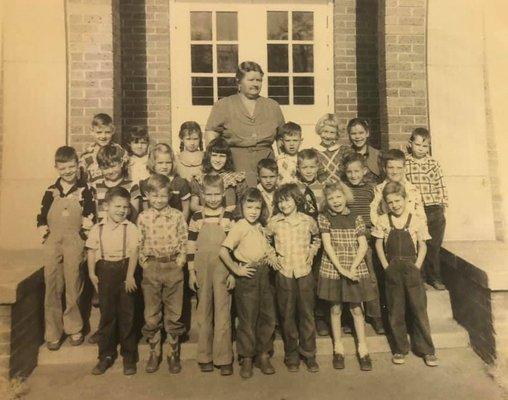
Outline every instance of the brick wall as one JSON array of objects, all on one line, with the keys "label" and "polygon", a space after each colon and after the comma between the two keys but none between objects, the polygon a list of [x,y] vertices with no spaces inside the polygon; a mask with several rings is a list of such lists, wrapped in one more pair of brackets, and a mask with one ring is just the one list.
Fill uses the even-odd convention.
[{"label": "brick wall", "polygon": [[0,305],[0,378],[9,378],[10,341],[11,333],[10,335],[11,317],[11,305]]},{"label": "brick wall", "polygon": [[67,13],[68,69],[68,143],[81,151],[86,143],[90,142],[89,128],[92,116],[99,112],[106,112],[114,117],[116,123],[120,117],[114,113],[113,64],[113,8],[111,0],[66,0]]},{"label": "brick wall", "polygon": [[169,55],[170,51],[169,24],[169,4],[167,0],[120,0],[120,7],[122,43],[121,69],[123,92],[122,101],[123,125],[148,125],[150,136],[157,141],[170,141],[170,70]]},{"label": "brick wall", "polygon": [[379,33],[378,38],[380,112],[381,141],[384,147],[398,147],[407,142],[409,133],[415,126],[428,126],[427,88],[426,73],[426,0],[381,0],[378,16]]}]

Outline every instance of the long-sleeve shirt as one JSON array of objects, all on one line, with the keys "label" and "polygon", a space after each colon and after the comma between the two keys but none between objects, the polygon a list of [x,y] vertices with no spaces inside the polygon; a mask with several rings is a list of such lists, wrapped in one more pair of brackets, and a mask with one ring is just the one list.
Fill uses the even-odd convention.
[{"label": "long-sleeve shirt", "polygon": [[287,217],[282,214],[278,214],[271,218],[266,229],[266,233],[269,238],[273,237],[276,251],[279,256],[279,260],[282,268],[278,271],[283,275],[289,278],[298,278],[308,275],[311,271],[312,261],[307,264],[307,258],[309,254],[315,255],[318,251],[321,245],[321,240],[317,223],[313,218],[298,211],[295,216]]},{"label": "long-sleeve shirt", "polygon": [[421,194],[424,206],[437,205],[448,205],[448,198],[447,189],[444,183],[443,176],[439,162],[428,155],[420,159],[415,158],[411,155],[407,155],[405,165],[406,173],[406,179],[419,189]]},{"label": "long-sleeve shirt", "polygon": [[187,224],[182,212],[168,206],[161,210],[157,210],[154,208],[149,208],[138,215],[137,225],[141,234],[141,238],[139,250],[139,258],[141,266],[144,266],[149,256],[174,258],[178,256],[185,257],[186,253],[187,233]]},{"label": "long-sleeve shirt", "polygon": [[95,223],[97,216],[94,198],[94,190],[84,182],[79,181],[74,185],[65,193],[61,183],[61,178],[58,178],[56,182],[47,188],[42,199],[40,212],[37,216],[37,227],[41,226],[48,225],[48,213],[54,201],[55,197],[67,197],[74,196],[77,198],[82,209],[82,216],[89,219],[91,223]]}]

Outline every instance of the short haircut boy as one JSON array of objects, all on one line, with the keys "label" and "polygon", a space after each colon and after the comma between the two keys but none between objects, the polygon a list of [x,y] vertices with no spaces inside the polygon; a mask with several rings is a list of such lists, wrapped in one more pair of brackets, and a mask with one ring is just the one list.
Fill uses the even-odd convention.
[{"label": "short haircut boy", "polygon": [[286,136],[294,136],[296,135],[301,136],[302,134],[302,130],[300,125],[296,123],[290,121],[286,123],[285,123],[278,128],[277,133],[277,139],[282,139]]},{"label": "short haircut boy", "polygon": [[99,149],[97,153],[97,163],[100,169],[104,169],[119,164],[123,164],[125,159],[125,150],[119,146],[110,144]]},{"label": "short haircut boy", "polygon": [[411,134],[410,141],[414,141],[415,137],[419,136],[420,137],[424,140],[426,140],[430,141],[430,134],[428,130],[426,128],[422,127],[418,127],[414,129]]},{"label": "short haircut boy", "polygon": [[405,155],[402,150],[396,149],[391,149],[387,151],[387,152],[383,154],[382,158],[383,166],[386,168],[388,162],[391,161],[401,161],[405,164]]},{"label": "short haircut boy", "polygon": [[216,187],[220,188],[221,191],[224,192],[224,184],[223,180],[221,176],[216,174],[207,174],[203,176],[202,184],[203,182],[203,188],[210,187]]},{"label": "short haircut boy", "polygon": [[55,155],[55,164],[58,163],[64,163],[72,161],[78,162],[78,156],[76,151],[73,147],[67,146],[61,146],[56,150]]},{"label": "short haircut boy", "polygon": [[403,185],[399,182],[388,182],[383,189],[383,199],[386,201],[387,196],[391,194],[397,194],[406,199],[407,195],[404,185]]},{"label": "short haircut boy", "polygon": [[305,149],[298,152],[297,156],[297,160],[298,166],[302,161],[307,160],[317,160],[315,161],[319,163],[318,152],[314,149],[310,148],[312,149]]},{"label": "short haircut boy", "polygon": [[366,166],[365,158],[362,154],[355,152],[353,152],[349,154],[344,158],[343,163],[344,169],[348,169],[346,168],[351,164],[355,162],[359,162],[363,168],[364,167]]},{"label": "short haircut boy", "polygon": [[145,187],[144,188],[147,193],[151,193],[156,192],[162,189],[166,189],[169,190],[170,182],[168,177],[164,175],[160,174],[153,174],[147,179]]},{"label": "short haircut boy", "polygon": [[131,198],[129,191],[125,188],[121,186],[116,186],[107,190],[106,194],[105,195],[105,201],[106,203],[110,203],[113,199],[119,197],[124,199],[130,202]]},{"label": "short haircut boy", "polygon": [[276,174],[277,175],[279,171],[279,169],[276,160],[270,158],[266,158],[260,160],[257,165],[257,172],[258,176],[261,170],[262,169],[266,169]]},{"label": "short haircut boy", "polygon": [[94,116],[91,123],[92,127],[97,126],[105,125],[108,126],[113,125],[113,122],[112,117],[105,113],[99,113]]}]

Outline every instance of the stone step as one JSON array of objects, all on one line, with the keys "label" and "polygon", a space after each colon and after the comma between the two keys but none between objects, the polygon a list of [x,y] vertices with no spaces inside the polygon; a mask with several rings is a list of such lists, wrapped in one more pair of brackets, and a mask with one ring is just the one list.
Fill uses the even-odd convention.
[{"label": "stone step", "polygon": [[[451,309],[448,291],[441,291],[429,290],[427,294],[428,300],[428,309],[434,345],[437,349],[452,348],[461,348],[469,346],[469,338],[467,332],[455,322],[451,316]],[[44,365],[88,362],[93,363],[97,356],[97,347],[86,342],[82,345],[77,347],[70,346],[67,342],[63,344],[60,350],[55,352],[50,351],[42,345],[39,353],[38,365]],[[390,348],[386,336],[382,335],[376,335],[371,326],[367,324],[366,329],[368,349],[371,354],[390,352]],[[193,325],[189,334],[189,340],[182,345],[182,359],[194,359],[196,352],[196,343],[197,337],[196,330]],[[332,341],[330,337],[318,337],[317,344],[318,355],[332,355]],[[342,335],[346,354],[350,355],[355,354],[355,338],[351,335]],[[149,347],[144,341],[139,344],[140,361],[148,360]],[[279,335],[274,343],[275,354],[283,354],[283,343]],[[90,324],[95,328],[98,324],[98,310],[93,310]],[[195,306],[195,301],[193,301],[193,309]]]}]

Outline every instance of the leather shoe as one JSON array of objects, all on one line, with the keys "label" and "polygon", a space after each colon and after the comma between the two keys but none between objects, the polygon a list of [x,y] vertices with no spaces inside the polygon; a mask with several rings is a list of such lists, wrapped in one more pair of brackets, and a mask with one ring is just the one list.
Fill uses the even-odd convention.
[{"label": "leather shoe", "polygon": [[270,375],[275,373],[275,370],[273,366],[270,361],[270,358],[268,354],[264,354],[257,357],[256,361],[255,366],[260,369],[262,373],[266,375]]},{"label": "leather shoe", "polygon": [[248,357],[244,357],[246,358],[243,358],[240,370],[240,376],[245,379],[251,378],[253,375],[252,358]]},{"label": "leather shoe", "polygon": [[97,364],[94,368],[91,373],[94,375],[100,375],[104,374],[106,370],[112,366],[114,362],[113,358],[109,356],[107,356],[97,362]]}]

